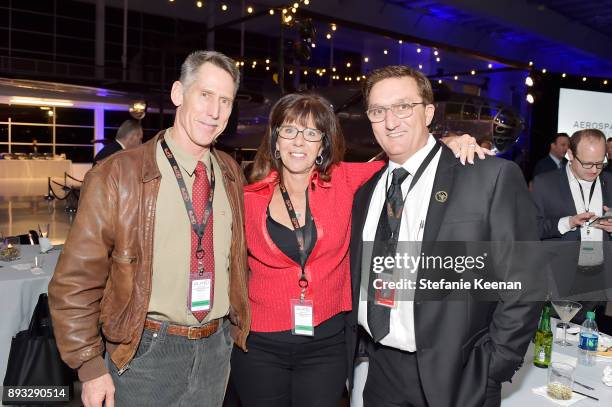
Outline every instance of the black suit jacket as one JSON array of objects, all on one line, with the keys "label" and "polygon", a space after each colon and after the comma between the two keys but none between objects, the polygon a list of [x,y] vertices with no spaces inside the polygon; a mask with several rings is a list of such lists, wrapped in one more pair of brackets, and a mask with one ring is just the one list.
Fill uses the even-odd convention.
[{"label": "black suit jacket", "polygon": [[[577,214],[565,167],[554,171],[541,174],[534,179],[532,192],[538,210],[537,221],[540,238],[545,241],[544,248],[547,252],[551,273],[549,278],[550,290],[554,297],[571,298],[583,301],[583,308],[573,321],[578,322],[584,319],[586,312],[592,309],[596,302],[605,299],[600,290],[604,288],[612,287],[612,278],[606,277],[612,274],[612,261],[610,235],[604,231],[602,236],[603,244],[604,264],[600,270],[596,268],[591,269],[579,268],[578,265],[581,235],[580,228],[562,235],[558,229],[558,223],[561,218]],[[602,171],[599,177],[601,183],[603,205],[612,207],[612,173]]]},{"label": "black suit jacket", "polygon": [[95,165],[100,161],[119,151],[123,150],[123,148],[116,140],[112,140],[112,141],[104,146],[98,153],[94,158],[93,166],[94,165]]},{"label": "black suit jacket", "polygon": [[[576,241],[580,241],[580,230],[571,231],[563,235],[558,232],[558,223],[561,218],[568,216],[573,216],[577,214],[568,179],[565,167],[560,169],[542,174],[536,177],[533,182],[532,192],[538,211],[537,219],[540,238],[543,240],[555,240]],[[599,177],[601,182],[603,204],[608,207],[612,207],[612,173],[602,171]],[[604,232],[604,239],[607,239],[607,233]]]},{"label": "black suit jacket", "polygon": [[[469,298],[464,301],[419,301],[418,289],[414,306],[415,335],[420,376],[429,405],[439,407],[461,407],[481,406],[484,400],[487,381],[490,378],[499,383],[509,380],[520,366],[529,342],[537,326],[541,304],[513,301],[479,302]],[[426,255],[432,252],[436,241],[491,241],[538,240],[535,218],[535,209],[518,166],[512,162],[496,158],[488,158],[471,166],[462,166],[446,146],[442,146],[424,230],[422,252]],[[362,270],[362,234],[372,194],[376,184],[385,171],[386,166],[357,191],[353,204],[351,242],[351,263],[353,311],[347,318],[347,340],[349,375],[351,382],[357,338],[357,316]],[[448,198],[444,203],[433,198],[437,191],[447,191]],[[536,272],[531,269],[524,272]]]},{"label": "black suit jacket", "polygon": [[[559,168],[553,159],[548,155],[539,161],[538,161],[535,166],[533,174],[534,177],[543,173],[559,169]],[[561,168],[564,168],[567,163],[567,161],[564,157],[561,161]]]}]

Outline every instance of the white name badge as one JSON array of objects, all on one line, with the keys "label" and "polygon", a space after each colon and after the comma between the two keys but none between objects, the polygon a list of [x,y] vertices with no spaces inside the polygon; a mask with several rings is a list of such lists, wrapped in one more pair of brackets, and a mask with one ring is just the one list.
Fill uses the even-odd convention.
[{"label": "white name badge", "polygon": [[314,336],[313,315],[313,304],[312,300],[306,300],[292,299],[290,301],[292,313],[292,335]]},{"label": "white name badge", "polygon": [[211,306],[211,284],[212,280],[210,276],[211,273],[205,273],[203,278],[192,281],[191,290],[191,302],[190,307],[191,311],[206,311],[210,310]]}]

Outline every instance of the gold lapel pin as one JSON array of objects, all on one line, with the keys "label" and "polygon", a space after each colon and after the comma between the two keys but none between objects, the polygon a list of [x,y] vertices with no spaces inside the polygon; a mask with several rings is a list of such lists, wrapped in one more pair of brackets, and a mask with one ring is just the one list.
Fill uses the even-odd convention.
[{"label": "gold lapel pin", "polygon": [[445,191],[440,191],[436,192],[434,197],[437,202],[444,203],[448,198],[448,193]]}]

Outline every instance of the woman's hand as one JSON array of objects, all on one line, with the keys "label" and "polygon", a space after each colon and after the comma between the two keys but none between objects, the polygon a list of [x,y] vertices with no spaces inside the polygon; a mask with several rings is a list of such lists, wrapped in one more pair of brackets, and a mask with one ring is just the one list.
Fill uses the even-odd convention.
[{"label": "woman's hand", "polygon": [[459,158],[462,165],[465,165],[466,159],[470,164],[474,164],[474,156],[477,155],[480,159],[484,159],[486,155],[496,155],[493,151],[481,147],[477,144],[476,139],[468,134],[464,134],[461,136],[447,136],[440,139],[454,152],[456,158]]}]

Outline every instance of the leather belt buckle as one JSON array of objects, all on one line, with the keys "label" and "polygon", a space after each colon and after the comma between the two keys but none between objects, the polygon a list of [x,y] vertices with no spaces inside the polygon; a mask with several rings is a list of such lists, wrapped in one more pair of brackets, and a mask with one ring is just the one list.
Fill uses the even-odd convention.
[{"label": "leather belt buckle", "polygon": [[187,337],[188,339],[192,340],[196,340],[201,338],[201,331],[202,327],[196,326],[191,326],[188,328]]}]

